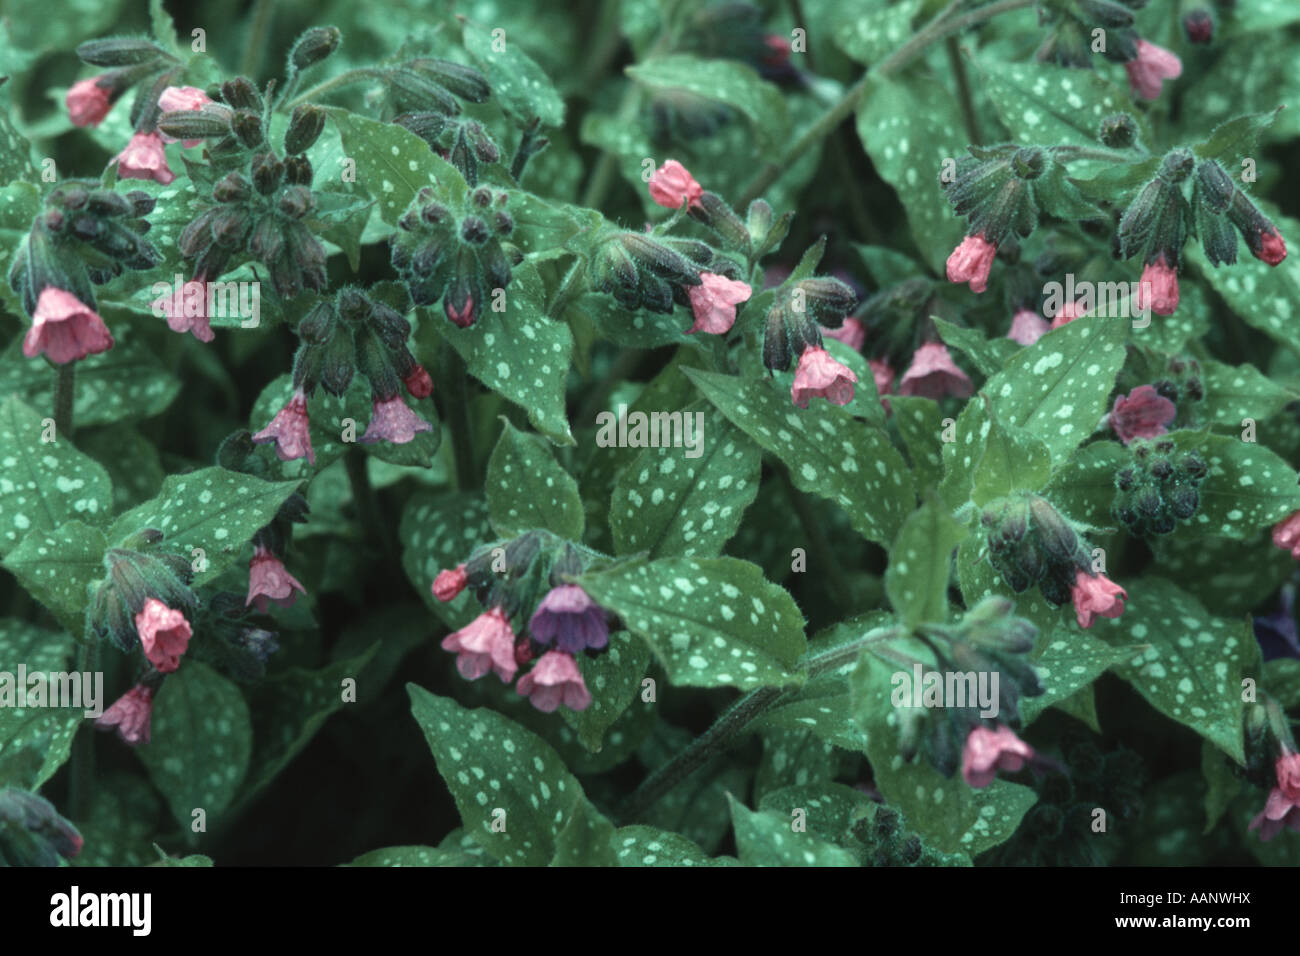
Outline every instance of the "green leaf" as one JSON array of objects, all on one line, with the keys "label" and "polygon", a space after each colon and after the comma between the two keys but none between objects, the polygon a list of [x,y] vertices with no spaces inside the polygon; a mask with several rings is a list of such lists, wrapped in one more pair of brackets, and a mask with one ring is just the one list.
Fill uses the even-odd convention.
[{"label": "green leaf", "polygon": [[488,507],[480,496],[463,493],[446,496],[425,492],[411,498],[403,513],[398,533],[402,548],[402,565],[412,585],[431,610],[451,629],[463,627],[482,611],[468,590],[449,602],[441,603],[432,596],[431,586],[439,571],[454,568],[465,561],[475,548],[496,538],[488,522]]},{"label": "green leaf", "polygon": [[624,630],[611,634],[608,650],[596,656],[581,655],[577,658],[584,682],[592,696],[592,703],[584,710],[578,712],[563,707],[560,712],[566,723],[576,732],[579,742],[591,752],[597,753],[603,750],[612,727],[630,707],[649,707],[651,703],[638,700],[649,667],[650,651],[643,641],[632,639]]},{"label": "green leaf", "polygon": [[[44,629],[25,621],[4,617],[0,622],[0,664],[7,673],[0,680],[0,786],[36,791],[48,781],[70,756],[73,737],[83,721],[88,702],[82,697],[83,707],[18,706],[17,691],[27,688],[16,680],[19,668],[25,666],[29,686],[31,675],[67,672],[71,666],[77,644],[68,633]],[[94,691],[93,687],[85,687],[82,693]]]},{"label": "green leaf", "polygon": [[1066,222],[1099,218],[1103,215],[1097,206],[1086,199],[1068,175],[1066,167],[1061,163],[1052,161],[1045,172],[1034,184],[1033,195],[1045,212]]},{"label": "green leaf", "polygon": [[83,613],[88,602],[87,587],[105,576],[103,559],[108,544],[102,529],[87,526],[78,520],[63,522],[55,531],[33,530],[4,560],[4,567],[12,573],[29,593],[52,611],[61,624],[74,634],[81,635],[85,627]]},{"label": "green leaf", "polygon": [[1132,655],[1129,649],[1113,646],[1092,635],[1067,626],[1062,626],[1048,634],[1046,642],[1040,639],[1031,660],[1045,691],[1041,696],[1022,698],[1019,712],[1026,727],[1050,706],[1059,704],[1083,688],[1088,688],[1103,673]]},{"label": "green leaf", "polygon": [[882,431],[859,422],[842,409],[816,399],[807,409],[795,409],[785,396],[767,382],[686,369],[687,376],[721,412],[761,446],[785,462],[796,488],[832,501],[845,510],[857,531],[867,538],[888,547],[914,503],[914,491],[905,464]]},{"label": "green leaf", "polygon": [[1041,489],[1051,477],[1051,456],[1044,442],[1020,428],[1002,426],[994,416],[990,414],[990,429],[986,439],[984,453],[973,475],[972,498],[976,505],[982,506],[995,499],[1019,491],[1035,492]]},{"label": "green leaf", "polygon": [[112,508],[112,487],[107,472],[94,460],[78,451],[67,436],[57,435],[52,420],[41,416],[15,396],[0,404],[0,556],[11,552],[32,530],[51,531],[72,519],[104,520]]},{"label": "green leaf", "polygon": [[1240,539],[1248,538],[1259,528],[1272,525],[1300,508],[1300,491],[1295,478],[1295,469],[1273,451],[1255,443],[1241,441],[1237,436],[1209,435],[1194,445],[1209,465],[1209,473],[1199,488],[1201,506],[1191,520],[1192,525],[1204,533]]},{"label": "green leaf", "polygon": [[724,104],[738,111],[748,120],[761,147],[773,146],[787,132],[786,101],[777,87],[761,79],[752,68],[735,60],[723,59],[703,59],[687,54],[673,54],[652,58],[628,67],[624,70],[631,78],[655,91],[687,93]]},{"label": "green leaf", "polygon": [[474,865],[471,859],[459,851],[428,846],[415,845],[386,847],[370,851],[343,865],[350,867],[440,867]]},{"label": "green leaf", "polygon": [[16,128],[10,116],[9,94],[7,90],[0,99],[0,185],[8,185],[16,181],[34,183],[38,181],[37,169],[32,160],[32,145]]},{"label": "green leaf", "polygon": [[882,9],[865,9],[843,10],[836,23],[834,37],[835,43],[851,58],[861,64],[872,66],[905,43],[911,36],[911,24],[922,6],[921,0],[902,0]]},{"label": "green leaf", "polygon": [[945,344],[963,352],[984,376],[992,376],[1002,369],[1008,358],[1021,347],[1008,337],[986,340],[978,329],[956,325],[934,315],[931,319]]},{"label": "green leaf", "polygon": [[577,483],[555,460],[549,448],[534,436],[519,432],[507,420],[488,463],[485,489],[492,525],[501,538],[510,538],[530,529],[541,528],[573,541],[581,541],[584,523],[584,513]]},{"label": "green leaf", "polygon": [[722,865],[720,861],[711,859],[697,844],[679,834],[647,825],[635,825],[617,829],[614,844],[620,866],[627,867],[660,866],[678,866],[685,867]]},{"label": "green leaf", "polygon": [[545,126],[556,127],[564,124],[564,102],[547,75],[517,43],[503,36],[503,50],[495,50],[495,40],[488,30],[471,23],[464,23],[463,41],[467,51],[488,79],[493,96],[506,112],[525,125],[536,116]]},{"label": "green leaf", "polygon": [[858,861],[849,851],[821,839],[806,831],[796,833],[792,827],[792,819],[773,811],[754,812],[732,797],[730,801],[732,818],[741,864],[749,866],[794,866],[857,867]]},{"label": "green leaf", "polygon": [[1242,781],[1233,771],[1234,765],[1226,755],[1208,741],[1203,741],[1201,754],[1202,772],[1206,782],[1205,811],[1206,821],[1203,833],[1211,832],[1242,789]]},{"label": "green leaf", "polygon": [[[616,554],[629,554],[645,550],[651,558],[671,556],[706,557],[716,556],[738,528],[744,512],[759,490],[761,455],[756,445],[713,407],[698,401],[675,413],[652,412],[647,423],[653,430],[649,446],[621,472],[613,492],[609,518]],[[674,415],[679,417],[672,444],[666,436]],[[617,423],[612,411],[596,416],[607,417],[611,433]],[[684,437],[688,422],[690,442]]]},{"label": "green leaf", "polygon": [[1055,506],[1072,519],[1094,527],[1110,527],[1117,523],[1110,513],[1116,493],[1115,474],[1132,460],[1132,456],[1120,443],[1112,441],[1096,441],[1078,449],[1063,466],[1057,470],[1044,491],[1044,496]]},{"label": "green leaf", "polygon": [[1280,702],[1283,707],[1289,709],[1300,706],[1300,661],[1293,658],[1276,658],[1265,663],[1263,684],[1266,690]]},{"label": "green leaf", "polygon": [[768,727],[758,732],[762,747],[762,755],[756,770],[752,798],[757,801],[770,792],[788,786],[803,783],[829,784],[839,772],[839,756],[835,747],[808,728]]},{"label": "green leaf", "polygon": [[600,604],[621,617],[628,629],[644,638],[665,667],[673,683],[680,686],[733,686],[741,689],[797,682],[796,663],[806,648],[801,613],[787,591],[765,580],[758,566],[730,557],[699,559],[674,558],[642,563],[628,563],[600,572],[584,574],[577,582]]},{"label": "green leaf", "polygon": [[841,845],[852,840],[850,829],[858,816],[874,803],[866,793],[841,783],[821,782],[786,787],[768,792],[759,801],[758,806],[761,811],[774,812],[792,821],[795,809],[803,811],[803,821],[809,832],[826,841]]},{"label": "green leaf", "polygon": [[218,467],[211,467],[183,474],[167,476],[159,495],[120,516],[108,531],[108,540],[117,545],[148,527],[163,532],[165,545],[170,550],[199,557],[193,549],[203,549],[207,568],[195,574],[195,584],[204,584],[238,559],[245,545],[259,529],[269,523],[284,502],[298,487],[298,481],[271,482]]},{"label": "green leaf", "polygon": [[1229,169],[1239,168],[1239,159],[1256,154],[1258,137],[1271,125],[1283,108],[1279,106],[1274,110],[1240,116],[1217,126],[1208,139],[1193,146],[1193,151],[1200,160],[1218,160]]},{"label": "green leaf", "polygon": [[1290,389],[1273,382],[1251,364],[1233,366],[1210,359],[1201,359],[1205,397],[1202,406],[1202,413],[1212,422],[1240,430],[1243,426],[1243,420],[1249,418],[1258,422],[1279,413],[1291,402],[1300,397]]},{"label": "green leaf", "polygon": [[556,851],[550,865],[557,867],[590,866],[597,867],[618,866],[618,857],[614,847],[615,827],[586,800],[580,800],[575,806],[573,814],[556,836]]},{"label": "green leaf", "polygon": [[890,396],[889,400],[893,414],[893,420],[907,450],[912,472],[917,477],[917,491],[923,493],[938,486],[943,475],[942,454],[942,437],[944,416],[937,401],[919,396]]},{"label": "green leaf", "polygon": [[953,551],[966,535],[966,529],[954,519],[944,506],[932,498],[910,516],[904,524],[892,549],[885,577],[885,588],[891,604],[905,625],[910,628],[925,622],[941,623],[947,619],[948,603],[947,593],[951,570]]},{"label": "green leaf", "polygon": [[205,810],[207,826],[212,827],[231,803],[247,769],[251,750],[251,727],[248,707],[238,687],[200,661],[187,661],[178,671],[168,676],[155,698],[151,726],[151,742],[137,751],[156,787],[163,793],[179,826],[189,835],[195,808]]}]

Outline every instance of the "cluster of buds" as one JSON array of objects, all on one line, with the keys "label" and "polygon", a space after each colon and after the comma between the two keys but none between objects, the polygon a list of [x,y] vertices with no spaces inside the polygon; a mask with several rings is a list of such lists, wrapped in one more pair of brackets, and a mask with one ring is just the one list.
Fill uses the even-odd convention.
[{"label": "cluster of buds", "polygon": [[61,364],[111,349],[113,338],[97,312],[93,285],[106,283],[126,270],[148,270],[162,260],[159,252],[144,236],[151,225],[144,217],[153,210],[154,200],[139,190],[122,195],[101,187],[95,181],[71,180],[56,186],[46,198],[43,211],[37,215],[25,240],[15,254],[8,275],[9,286],[18,294],[33,323],[24,340],[24,354],[30,358],[44,352],[50,360]]},{"label": "cluster of buds", "polygon": [[1144,536],[1170,534],[1179,521],[1191,518],[1199,507],[1199,486],[1209,472],[1204,459],[1194,451],[1175,456],[1174,442],[1138,440],[1131,447],[1134,463],[1119,470],[1115,476],[1116,496],[1112,505],[1112,514],[1134,535]]},{"label": "cluster of buds", "polygon": [[392,122],[402,126],[427,142],[432,149],[456,166],[471,186],[478,185],[478,163],[497,163],[502,151],[480,122],[462,116],[461,100],[475,104],[486,102],[491,92],[489,84],[481,72],[472,67],[437,58],[413,58],[395,66],[378,69],[374,73],[384,84],[387,115],[392,116]]},{"label": "cluster of buds", "polygon": [[1050,5],[1040,4],[1040,22],[1051,25],[1051,30],[1037,52],[1037,59],[1069,67],[1090,69],[1098,31],[1104,40],[1100,51],[1109,61],[1124,64],[1132,94],[1151,101],[1159,97],[1164,79],[1178,78],[1182,70],[1181,60],[1171,52],[1140,37],[1134,29],[1135,13],[1146,5],[1147,0],[1061,0]]},{"label": "cluster of buds", "polygon": [[401,231],[391,237],[391,262],[405,283],[415,306],[433,305],[442,299],[445,316],[460,328],[472,326],[490,296],[509,286],[513,263],[520,261],[520,252],[507,241],[514,229],[514,220],[506,209],[508,194],[480,186],[458,196],[454,190],[439,193],[429,186],[421,189],[398,222]]},{"label": "cluster of buds", "polygon": [[1237,237],[1233,230],[1240,233],[1254,257],[1272,266],[1278,265],[1286,256],[1285,241],[1276,227],[1254,204],[1215,160],[1204,160],[1197,166],[1192,195],[1192,209],[1197,231],[1208,259],[1214,265],[1235,263],[1237,259]]},{"label": "cluster of buds", "polygon": [[862,847],[863,863],[875,867],[902,867],[961,866],[961,855],[944,853],[924,844],[919,835],[910,829],[905,818],[896,808],[878,803],[870,803],[857,808],[849,825],[849,832]]},{"label": "cluster of buds", "polygon": [[34,793],[10,787],[0,789],[0,867],[56,867],[77,856],[83,847],[83,839],[74,825],[60,815],[49,801]]},{"label": "cluster of buds", "polygon": [[1093,569],[1092,557],[1081,532],[1045,499],[1034,494],[1020,493],[989,503],[981,517],[981,523],[988,533],[989,560],[1011,590],[1018,594],[1037,584],[1044,598],[1054,607],[1073,602],[1079,626],[1089,628],[1097,616],[1115,618],[1123,613],[1126,591]]},{"label": "cluster of buds", "polygon": [[591,276],[592,288],[612,295],[620,307],[629,311],[644,310],[667,315],[678,305],[691,305],[691,290],[703,287],[705,274],[737,280],[741,274],[737,264],[702,241],[610,228],[597,241]]},{"label": "cluster of buds", "polygon": [[[249,605],[256,602],[256,613],[265,613],[270,600],[283,607],[293,603],[292,589],[302,590],[301,585],[284,571],[283,565],[276,559],[280,580],[272,581],[265,571],[259,571],[259,560],[271,552],[255,539],[255,556],[250,565],[250,592],[248,598],[234,592],[218,592],[205,602],[201,619],[198,623],[206,637],[202,645],[203,656],[238,680],[246,682],[256,681],[264,677],[270,657],[279,650],[278,634],[263,628],[250,619],[255,612]],[[277,595],[288,593],[287,599]],[[266,589],[268,582],[275,586]]]},{"label": "cluster of buds", "polygon": [[702,187],[682,164],[675,160],[668,160],[652,174],[648,182],[649,195],[656,204],[668,209],[679,210],[685,205],[688,215],[708,228],[717,235],[725,249],[743,256],[752,264],[779,246],[788,232],[794,214],[791,210],[775,221],[772,207],[762,198],[751,201],[744,221],[721,196]]},{"label": "cluster of buds", "polygon": [[200,604],[190,585],[193,575],[191,560],[186,556],[152,548],[162,540],[162,533],[148,528],[141,535],[141,549],[120,547],[109,549],[103,559],[107,574],[96,586],[86,611],[87,631],[97,639],[106,638],[122,651],[130,652],[138,643],[147,659],[160,674],[176,671],[192,636],[191,621]]},{"label": "cluster of buds", "polygon": [[[562,704],[574,712],[586,709],[592,703],[575,656],[580,653],[599,654],[609,646],[610,614],[571,580],[601,558],[543,531],[529,531],[507,542],[488,544],[477,549],[463,565],[439,572],[430,589],[437,600],[447,602],[469,588],[485,611],[467,625],[444,638],[441,647],[456,654],[459,673],[473,681],[493,670],[504,684],[513,684],[519,669],[531,662],[531,668],[517,680],[516,690],[541,711],[550,713]],[[512,622],[527,621],[527,634],[520,635]]]}]

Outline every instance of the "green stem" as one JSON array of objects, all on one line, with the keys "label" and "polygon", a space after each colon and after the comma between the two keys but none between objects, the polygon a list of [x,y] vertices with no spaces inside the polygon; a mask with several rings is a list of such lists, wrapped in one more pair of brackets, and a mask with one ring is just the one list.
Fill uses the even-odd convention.
[{"label": "green stem", "polygon": [[274,10],[275,4],[274,0],[255,0],[249,32],[241,62],[240,71],[243,75],[252,77],[262,60],[270,30],[270,23]]},{"label": "green stem", "polygon": [[352,448],[345,453],[344,458],[352,496],[358,511],[363,540],[377,534],[385,555],[395,555],[399,553],[391,532],[391,524],[385,519],[368,476],[368,454],[359,448]]},{"label": "green stem", "polygon": [[1073,160],[1097,160],[1122,163],[1126,164],[1132,162],[1136,157],[1122,152],[1098,148],[1066,144],[1049,148],[1056,159],[1066,162]]},{"label": "green stem", "polygon": [[[71,819],[82,824],[88,819],[92,802],[95,772],[95,734],[92,728],[84,726],[84,721],[73,740],[71,757],[69,801]],[[99,648],[98,639],[87,634],[78,654],[77,670],[83,674],[93,674],[98,668]]]},{"label": "green stem", "polygon": [[747,186],[736,205],[742,208],[763,192],[807,150],[825,137],[855,110],[872,79],[889,77],[913,61],[934,43],[1001,14],[1033,5],[1038,0],[1002,0],[960,16],[951,16],[963,0],[954,0],[910,40],[873,69],[869,69],[843,96],[785,150],[777,160],[767,163]]},{"label": "green stem", "polygon": [[980,145],[981,139],[970,85],[957,38],[951,35],[945,41],[945,47],[950,67],[957,86],[958,98],[969,141],[975,145]]},{"label": "green stem", "polygon": [[464,361],[454,348],[444,344],[438,353],[440,392],[446,397],[443,408],[444,418],[451,433],[458,491],[474,491],[478,486],[477,460],[468,408],[468,397],[469,393],[467,371]]},{"label": "green stem", "polygon": [[346,71],[307,90],[279,108],[280,112],[288,112],[299,105],[333,90],[364,79],[375,79],[383,76],[383,71],[376,68],[362,67]]},{"label": "green stem", "polygon": [[562,317],[564,310],[568,305],[579,293],[579,284],[585,275],[587,263],[583,258],[579,257],[574,261],[551,300],[547,310],[548,317],[553,318]]},{"label": "green stem", "polygon": [[779,465],[779,474],[801,525],[806,535],[819,572],[826,575],[832,599],[840,610],[848,611],[851,605],[851,588],[839,562],[835,557],[807,498],[794,486],[788,470],[784,465]]},{"label": "green stem", "polygon": [[54,417],[57,439],[64,436],[71,437],[74,425],[73,415],[75,392],[75,361],[58,365],[54,390]]}]

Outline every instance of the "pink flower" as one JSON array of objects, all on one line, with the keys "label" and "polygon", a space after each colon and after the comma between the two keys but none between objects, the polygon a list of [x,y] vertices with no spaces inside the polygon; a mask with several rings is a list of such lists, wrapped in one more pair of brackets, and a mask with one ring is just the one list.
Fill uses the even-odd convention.
[{"label": "pink flower", "polygon": [[282,561],[268,549],[256,544],[249,568],[249,585],[246,605],[255,604],[259,612],[266,613],[272,600],[282,609],[292,605],[296,599],[295,591],[305,594],[305,589],[286,569]]},{"label": "pink flower", "polygon": [[1124,64],[1132,93],[1144,99],[1153,100],[1160,96],[1163,80],[1176,78],[1182,73],[1182,65],[1180,60],[1173,52],[1138,38],[1136,58]]},{"label": "pink flower", "polygon": [[770,67],[776,67],[788,64],[792,50],[791,42],[780,34],[766,34],[763,39],[764,45],[767,49],[763,55],[762,60],[763,64]]},{"label": "pink flower", "polygon": [[969,282],[971,290],[976,293],[983,293],[987,287],[987,282],[997,247],[986,240],[983,234],[967,235],[950,255],[947,261],[946,272],[948,280],[955,283]]},{"label": "pink flower", "polygon": [[154,301],[151,305],[154,315],[165,316],[170,329],[179,333],[191,332],[200,342],[211,343],[215,337],[210,325],[210,317],[208,313],[208,288],[206,283],[198,278],[184,284],[181,289]]},{"label": "pink flower", "polygon": [[691,175],[681,163],[675,160],[667,160],[651,177],[648,185],[651,198],[658,205],[671,209],[678,209],[684,200],[688,201],[692,207],[697,205],[704,189]]},{"label": "pink flower", "polygon": [[1285,828],[1300,833],[1300,754],[1287,750],[1278,759],[1275,766],[1277,785],[1271,790],[1265,807],[1250,823],[1248,830],[1260,829],[1261,841],[1268,842]]},{"label": "pink flower", "polygon": [[963,398],[972,395],[973,384],[967,375],[955,364],[947,347],[939,342],[927,342],[918,348],[899,385],[898,393],[905,396],[912,395],[940,399],[949,395]]},{"label": "pink flower", "polygon": [[192,633],[190,624],[181,611],[172,609],[156,598],[150,597],[146,601],[142,610],[134,618],[145,656],[159,672],[168,673],[177,670],[181,656],[186,652]]},{"label": "pink flower", "polygon": [[977,725],[968,736],[963,749],[962,766],[963,777],[970,786],[977,789],[985,787],[992,783],[998,770],[1016,772],[1022,769],[1027,761],[1031,760],[1036,756],[1034,750],[1017,736],[1009,727],[1000,724],[993,730]]},{"label": "pink flower", "polygon": [[150,739],[150,723],[153,701],[153,690],[142,684],[137,684],[111,705],[93,724],[97,729],[106,731],[115,730],[122,740],[131,745],[148,744]]},{"label": "pink flower", "polygon": [[521,695],[528,696],[534,707],[545,713],[553,712],[561,703],[572,711],[583,711],[590,705],[592,698],[586,687],[574,656],[557,651],[549,651],[541,656],[531,670],[520,679],[516,689]]},{"label": "pink flower", "polygon": [[1247,236],[1248,243],[1254,256],[1270,266],[1276,266],[1285,259],[1287,253],[1285,241],[1275,226],[1268,230],[1262,229],[1253,236]]},{"label": "pink flower", "polygon": [[1072,598],[1079,626],[1086,629],[1091,627],[1096,617],[1117,618],[1125,611],[1126,590],[1110,581],[1103,573],[1093,576],[1080,568],[1076,575],[1076,582],[1071,587]]},{"label": "pink flower", "polygon": [[135,134],[124,149],[117,156],[119,176],[123,178],[152,179],[164,185],[169,184],[175,180],[175,175],[167,165],[163,141],[157,132]]},{"label": "pink flower", "polygon": [[103,121],[113,104],[115,98],[108,87],[99,84],[105,78],[101,75],[77,82],[67,92],[65,101],[71,122],[78,127],[96,126]]},{"label": "pink flower", "polygon": [[422,365],[416,364],[412,370],[404,377],[403,381],[408,391],[414,398],[419,399],[427,398],[432,393],[434,386],[431,376]]},{"label": "pink flower", "polygon": [[1127,396],[1118,397],[1109,418],[1110,426],[1125,445],[1136,439],[1152,438],[1166,433],[1168,424],[1175,418],[1177,411],[1174,402],[1159,394],[1152,385],[1143,385],[1136,388]]},{"label": "pink flower", "polygon": [[24,339],[23,354],[30,359],[44,352],[50,360],[58,364],[79,360],[90,354],[102,353],[113,346],[114,340],[100,316],[71,293],[53,286],[48,286],[40,293],[33,318],[33,322]]},{"label": "pink flower", "polygon": [[839,341],[855,351],[860,351],[865,341],[866,335],[866,326],[859,318],[847,317],[838,329],[821,328],[821,334],[825,337]]},{"label": "pink flower", "polygon": [[[160,112],[196,111],[212,101],[203,91],[193,87],[167,87],[157,100]],[[202,139],[185,140],[182,145],[186,148],[193,148],[202,144]],[[178,141],[159,130],[159,135],[163,143],[172,143]]]},{"label": "pink flower", "polygon": [[846,405],[853,399],[854,385],[858,380],[854,372],[831,357],[825,349],[810,345],[801,355],[796,371],[791,391],[793,402],[797,408],[807,408],[811,398],[821,396],[834,405]]},{"label": "pink flower", "polygon": [[1292,557],[1300,561],[1300,511],[1297,511],[1281,521],[1274,528],[1272,534],[1273,543],[1280,548],[1291,551]]},{"label": "pink flower", "polygon": [[465,565],[462,564],[453,569],[440,570],[431,587],[434,597],[441,602],[451,601],[461,593],[467,584],[467,575]]},{"label": "pink flower", "polygon": [[885,409],[888,416],[892,411],[888,400],[886,396],[892,392],[896,373],[885,359],[870,359],[868,363],[873,375],[873,379],[878,394],[881,398],[881,404]]},{"label": "pink flower", "polygon": [[515,636],[502,607],[495,607],[480,615],[463,628],[445,637],[441,643],[441,647],[458,655],[456,665],[462,676],[470,680],[476,680],[492,669],[505,684],[511,683],[517,670],[514,651]]},{"label": "pink flower", "polygon": [[1013,314],[1011,327],[1006,337],[1023,346],[1030,346],[1050,330],[1051,325],[1035,311],[1031,309],[1023,308],[1018,310]]},{"label": "pink flower", "polygon": [[1177,271],[1167,264],[1164,253],[1160,253],[1155,260],[1145,266],[1140,281],[1136,304],[1139,310],[1149,308],[1157,314],[1165,316],[1173,314],[1179,302]]},{"label": "pink flower", "polygon": [[688,287],[687,291],[695,319],[689,333],[703,331],[712,334],[723,334],[730,330],[736,320],[736,306],[748,300],[753,292],[748,283],[707,272],[701,272],[701,286]]},{"label": "pink flower", "polygon": [[311,464],[315,463],[314,452],[311,445],[306,397],[303,388],[298,387],[290,400],[264,429],[251,437],[255,443],[275,442],[277,455],[281,461],[285,461],[306,457]]},{"label": "pink flower", "polygon": [[375,399],[372,408],[372,416],[367,428],[360,441],[369,444],[386,441],[396,444],[404,444],[413,440],[416,434],[433,430],[433,426],[407,407],[399,394],[395,394],[392,398],[385,400]]},{"label": "pink flower", "polygon": [[476,317],[474,299],[472,295],[467,297],[463,308],[458,311],[453,304],[449,296],[444,300],[444,310],[447,318],[460,328],[467,328],[473,325]]},{"label": "pink flower", "polygon": [[1054,317],[1049,330],[1054,330],[1087,314],[1092,310],[1082,308],[1081,301],[1065,303]]}]

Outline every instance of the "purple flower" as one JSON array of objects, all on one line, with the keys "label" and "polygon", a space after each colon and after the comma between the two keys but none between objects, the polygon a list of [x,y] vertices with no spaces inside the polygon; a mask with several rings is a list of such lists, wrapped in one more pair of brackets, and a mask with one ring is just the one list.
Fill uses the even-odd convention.
[{"label": "purple flower", "polygon": [[552,589],[542,600],[531,618],[529,628],[534,639],[540,644],[549,645],[554,642],[559,651],[575,655],[585,649],[600,649],[608,644],[609,634],[605,611],[577,585],[562,585]]},{"label": "purple flower", "polygon": [[385,400],[375,399],[372,408],[372,416],[366,431],[360,439],[362,443],[372,444],[382,440],[398,444],[404,444],[413,440],[417,433],[433,431],[431,424],[421,418],[406,405],[399,395],[395,394],[392,398]]}]

